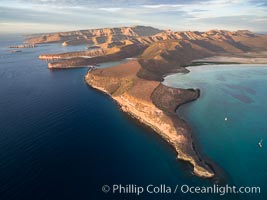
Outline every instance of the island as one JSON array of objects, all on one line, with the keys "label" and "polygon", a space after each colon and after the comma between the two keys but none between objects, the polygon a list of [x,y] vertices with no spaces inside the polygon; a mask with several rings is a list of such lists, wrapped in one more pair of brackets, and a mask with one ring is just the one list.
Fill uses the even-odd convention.
[{"label": "island", "polygon": [[17,49],[24,48],[33,48],[37,47],[33,44],[23,44],[21,45],[9,46],[9,48],[13,48]]},{"label": "island", "polygon": [[213,30],[205,32],[193,31],[176,32],[169,30],[160,30],[152,27],[140,26],[133,27],[94,29],[78,31],[55,33],[33,35],[29,36],[26,42],[32,44],[55,43],[60,43],[64,46],[85,44],[89,47],[84,51],[40,55],[38,59],[49,61],[48,66],[49,69],[56,69],[93,66],[105,62],[116,61],[127,58],[133,58],[120,65],[108,68],[92,68],[85,76],[85,80],[88,85],[107,94],[116,101],[122,110],[143,124],[147,125],[152,129],[174,148],[177,153],[178,159],[188,162],[193,166],[193,173],[200,177],[210,178],[214,177],[216,172],[214,170],[205,159],[201,158],[195,147],[190,126],[176,114],[176,110],[182,105],[195,100],[201,96],[201,90],[191,88],[185,89],[168,87],[162,84],[165,76],[174,73],[189,73],[185,67],[193,63],[204,63],[208,62],[225,63],[267,63],[267,35],[253,33],[246,30],[233,31],[217,30]]}]

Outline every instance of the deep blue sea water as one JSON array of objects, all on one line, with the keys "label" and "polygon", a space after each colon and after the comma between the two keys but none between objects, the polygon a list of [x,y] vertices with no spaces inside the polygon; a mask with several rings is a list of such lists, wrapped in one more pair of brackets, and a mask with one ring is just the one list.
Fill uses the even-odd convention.
[{"label": "deep blue sea water", "polygon": [[[164,184],[171,186],[186,184],[190,186],[211,186],[216,182],[199,178],[191,174],[189,166],[183,162],[177,161],[173,149],[157,135],[120,111],[112,99],[86,85],[84,78],[87,68],[48,71],[46,63],[38,60],[38,54],[47,53],[83,50],[85,46],[63,47],[59,44],[52,44],[40,45],[34,49],[22,49],[22,52],[14,53],[8,52],[8,46],[21,43],[24,37],[11,35],[7,36],[0,36],[0,194],[0,200],[69,200],[150,199],[205,199],[209,200],[218,199],[249,199],[250,195],[229,195],[221,196],[217,195],[183,194],[179,191],[175,194],[143,194],[139,196],[132,194],[104,194],[101,190],[102,185],[123,184],[134,184],[144,187],[149,184],[157,185]],[[199,145],[202,151],[225,169],[230,178],[226,175],[225,181],[230,184],[237,183],[229,170],[227,163],[219,162],[227,159],[230,155],[219,152],[221,147],[227,148],[231,145],[225,141],[218,142],[209,135],[202,136],[199,132]],[[255,138],[254,144],[260,138],[264,138],[265,129],[260,126],[255,126],[261,129],[260,136]],[[255,157],[242,161],[245,165],[254,165],[249,162],[260,160]],[[264,161],[266,157],[264,147],[259,155]],[[119,63],[106,63],[101,66],[105,68]],[[229,125],[234,118],[228,109]],[[230,154],[237,155],[244,150],[241,146],[239,150]],[[244,138],[239,138],[239,144],[244,146]],[[216,158],[216,151],[221,156],[226,158]],[[253,196],[253,199],[262,199],[261,196]],[[262,176],[262,181],[267,176],[263,171]],[[252,175],[254,172],[251,171],[243,176]],[[263,168],[257,165],[256,172]],[[211,144],[207,141],[213,141],[218,143]],[[242,159],[247,152],[242,152]],[[247,147],[254,151],[252,146]],[[192,118],[192,124],[196,125]]]}]

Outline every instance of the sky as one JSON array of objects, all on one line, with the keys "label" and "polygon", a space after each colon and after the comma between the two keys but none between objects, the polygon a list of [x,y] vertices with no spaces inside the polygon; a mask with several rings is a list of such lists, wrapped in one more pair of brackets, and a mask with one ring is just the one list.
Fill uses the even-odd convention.
[{"label": "sky", "polygon": [[256,32],[267,32],[267,0],[172,0],[136,0],[132,1],[120,0],[0,0],[0,33],[32,33],[65,31],[87,29],[95,28],[146,25],[162,29],[169,29],[177,31],[193,30],[204,31],[213,29],[234,30],[246,29]]}]

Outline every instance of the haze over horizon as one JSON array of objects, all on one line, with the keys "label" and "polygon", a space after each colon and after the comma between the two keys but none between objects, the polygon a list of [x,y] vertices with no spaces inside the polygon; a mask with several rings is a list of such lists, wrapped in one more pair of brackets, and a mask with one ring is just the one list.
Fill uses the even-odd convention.
[{"label": "haze over horizon", "polygon": [[32,33],[49,32],[77,30],[94,28],[142,25],[152,26],[160,29],[185,30],[195,30],[204,31],[214,29],[234,30],[247,29],[256,32],[266,32],[267,22],[267,4],[266,0],[169,0],[138,0],[131,2],[125,0],[101,1],[91,0],[89,1],[83,0],[2,0],[0,7],[0,33]]}]

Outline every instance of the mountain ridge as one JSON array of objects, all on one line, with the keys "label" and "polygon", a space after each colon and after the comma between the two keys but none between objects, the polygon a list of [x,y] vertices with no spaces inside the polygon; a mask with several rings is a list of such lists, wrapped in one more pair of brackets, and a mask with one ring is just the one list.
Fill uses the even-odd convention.
[{"label": "mountain ridge", "polygon": [[[108,68],[93,68],[89,70],[85,77],[85,81],[92,87],[106,93],[116,101],[122,110],[142,123],[150,127],[175,149],[177,153],[177,158],[186,161],[192,165],[194,174],[207,178],[212,178],[217,176],[216,167],[212,166],[197,153],[192,137],[192,132],[188,124],[177,116],[176,109],[183,104],[196,100],[200,95],[200,89],[189,89],[171,88],[166,86],[161,83],[165,76],[171,73],[184,72],[188,72],[185,67],[197,59],[202,59],[213,56],[225,56],[228,62],[230,61],[229,56],[243,57],[248,58],[245,62],[255,57],[267,59],[267,35],[256,34],[246,30],[233,31],[217,30],[213,30],[205,32],[193,31],[179,32],[154,30],[151,32],[145,32],[146,28],[141,26],[143,36],[130,32],[119,30],[119,37],[114,37],[111,32],[103,36],[103,32],[97,31],[98,36],[93,36],[88,40],[68,41],[64,41],[63,45],[81,44],[92,45],[86,51],[51,54],[43,54],[38,57],[43,60],[49,60],[48,68],[55,69],[78,67],[119,60],[126,58],[134,58],[123,64]],[[58,43],[63,41],[59,37]]]},{"label": "mountain ridge", "polygon": [[29,40],[26,42],[42,42],[46,43],[55,42],[60,42],[65,46],[69,45],[84,44],[89,46],[86,51],[54,54],[46,54],[40,55],[39,59],[54,60],[49,64],[49,68],[68,68],[68,66],[83,66],[95,64],[96,62],[108,60],[117,60],[130,57],[137,57],[142,67],[138,75],[141,78],[156,80],[162,80],[163,75],[186,70],[181,67],[191,64],[191,60],[200,59],[205,57],[216,56],[234,55],[241,56],[245,53],[252,52],[267,51],[267,35],[253,33],[247,30],[239,30],[235,31],[219,30],[214,29],[206,32],[194,31],[188,31],[176,32],[168,30],[160,30],[152,27],[138,26],[133,27],[109,28],[87,30],[87,40],[77,35],[81,32],[64,32],[69,36],[64,37],[54,33],[47,40],[46,36],[40,36]]}]

